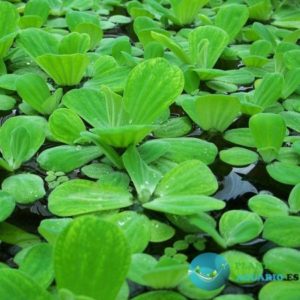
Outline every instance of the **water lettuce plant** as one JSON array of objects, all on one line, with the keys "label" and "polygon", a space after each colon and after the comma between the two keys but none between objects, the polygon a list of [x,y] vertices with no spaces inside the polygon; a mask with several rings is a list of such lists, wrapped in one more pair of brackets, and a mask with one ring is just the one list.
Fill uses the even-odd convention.
[{"label": "water lettuce plant", "polygon": [[[300,252],[300,58],[299,33],[300,4],[293,0],[143,0],[12,0],[0,2],[0,299],[7,300],[210,300],[300,300],[299,266]],[[221,255],[229,267],[228,279],[209,290],[195,284],[189,277],[192,259],[207,252]],[[220,275],[216,269],[203,276],[213,281]],[[198,269],[200,279],[205,268],[201,263]]]}]

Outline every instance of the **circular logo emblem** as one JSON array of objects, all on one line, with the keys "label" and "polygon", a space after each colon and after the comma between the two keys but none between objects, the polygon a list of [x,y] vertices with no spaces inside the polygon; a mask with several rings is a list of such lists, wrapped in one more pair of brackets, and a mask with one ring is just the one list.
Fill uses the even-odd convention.
[{"label": "circular logo emblem", "polygon": [[215,253],[204,253],[194,258],[190,264],[189,271],[189,277],[192,282],[198,287],[205,290],[214,290],[224,285],[229,276],[230,271],[229,266],[227,262],[224,257]]}]

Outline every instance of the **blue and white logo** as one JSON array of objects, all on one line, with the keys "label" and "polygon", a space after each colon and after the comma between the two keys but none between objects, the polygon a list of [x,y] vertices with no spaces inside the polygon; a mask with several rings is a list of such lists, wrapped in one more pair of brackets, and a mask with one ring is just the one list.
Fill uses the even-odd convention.
[{"label": "blue and white logo", "polygon": [[230,270],[226,259],[222,256],[215,253],[204,253],[194,258],[190,264],[189,271],[189,277],[192,282],[198,287],[205,290],[214,290],[223,286],[229,277]]}]

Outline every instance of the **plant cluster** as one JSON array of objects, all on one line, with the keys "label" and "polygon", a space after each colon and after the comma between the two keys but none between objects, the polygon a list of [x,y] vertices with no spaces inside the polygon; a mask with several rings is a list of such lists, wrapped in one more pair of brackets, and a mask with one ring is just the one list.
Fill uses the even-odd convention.
[{"label": "plant cluster", "polygon": [[[131,0],[12,0],[0,2],[0,264],[0,300],[179,300],[192,299],[241,300],[300,300],[300,294],[300,192],[300,4],[292,0]],[[201,290],[188,279],[189,264],[194,257],[203,252],[215,252],[223,255],[230,266],[229,281],[223,286],[213,291]],[[265,273],[283,276],[280,280],[262,281]]]}]

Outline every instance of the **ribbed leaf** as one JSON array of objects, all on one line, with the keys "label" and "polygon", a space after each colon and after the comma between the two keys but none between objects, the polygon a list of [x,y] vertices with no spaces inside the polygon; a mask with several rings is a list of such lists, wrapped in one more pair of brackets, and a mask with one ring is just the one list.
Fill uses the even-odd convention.
[{"label": "ribbed leaf", "polygon": [[59,53],[62,54],[68,54],[81,53],[83,54],[88,51],[90,43],[90,39],[88,35],[86,34],[82,34],[75,32],[67,35],[62,38],[59,45]]},{"label": "ribbed leaf", "polygon": [[44,118],[39,117],[31,116],[17,116],[8,119],[2,126],[0,129],[0,148],[4,158],[15,170],[24,162],[28,160],[33,156],[43,143],[45,139],[46,131],[46,126],[47,124]]},{"label": "ribbed leaf", "polygon": [[208,1],[209,0],[170,0],[174,16],[174,20],[173,21],[180,25],[191,24],[189,23],[193,22],[200,10]]},{"label": "ribbed leaf", "polygon": [[196,159],[201,161],[206,164],[211,164],[215,159],[218,152],[217,147],[212,143],[199,139],[189,137],[189,138],[184,137],[182,138],[171,138],[150,140],[144,143],[139,147],[139,151],[142,157],[145,161],[149,163],[157,159],[162,156],[175,162],[180,163],[184,161],[189,160]]},{"label": "ribbed leaf", "polygon": [[243,243],[251,240],[255,238],[260,234],[263,229],[263,223],[260,217],[255,213],[243,210],[232,210],[224,213],[221,218],[219,226],[220,228],[220,232],[224,238],[226,242],[227,246],[231,246],[235,244]]},{"label": "ribbed leaf", "polygon": [[219,151],[220,159],[224,162],[234,166],[243,166],[255,163],[258,159],[258,155],[257,153],[247,149],[238,147],[234,147],[224,150]]},{"label": "ribbed leaf", "polygon": [[15,7],[10,3],[6,1],[1,1],[0,4],[0,38],[1,38],[16,31],[17,27],[17,22],[19,18],[19,15]]},{"label": "ribbed leaf", "polygon": [[292,212],[296,213],[300,211],[300,184],[297,184],[292,190],[289,196],[288,201],[290,208],[291,212]]},{"label": "ribbed leaf", "polygon": [[[265,162],[270,162],[276,157],[283,142],[286,132],[286,127],[285,123],[283,119],[280,115],[269,113],[262,113],[254,115],[250,118],[249,125],[252,135],[255,141],[256,146],[259,152],[263,158]],[[276,135],[273,133],[276,132]]]},{"label": "ribbed leaf", "polygon": [[169,196],[161,197],[149,202],[144,204],[143,207],[156,211],[178,215],[191,215],[195,214],[199,212],[203,212],[223,209],[225,206],[225,202],[215,199],[211,197],[200,195],[201,196],[195,195],[190,195],[188,196]]},{"label": "ribbed leaf", "polygon": [[288,163],[278,162],[274,162],[266,167],[268,173],[272,178],[281,183],[292,185],[296,185],[296,184],[300,183],[300,168],[299,166]]},{"label": "ribbed leaf", "polygon": [[61,108],[54,111],[49,118],[49,128],[54,138],[59,141],[68,144],[73,144],[76,140],[76,139],[80,138],[80,133],[86,130],[84,123],[76,113],[69,109]]},{"label": "ribbed leaf", "polygon": [[10,299],[19,300],[51,300],[52,296],[46,290],[42,288],[36,283],[31,278],[20,271],[8,268],[0,268],[0,298],[4,300],[12,300]]},{"label": "ribbed leaf", "polygon": [[60,216],[70,216],[99,211],[116,209],[126,207],[132,205],[131,196],[129,192],[118,186],[100,186],[100,184],[92,181],[77,179],[64,183],[56,188],[49,196],[48,200],[49,210],[54,214]]},{"label": "ribbed leaf", "polygon": [[213,68],[219,58],[227,45],[229,41],[227,33],[222,29],[216,26],[206,25],[208,26],[200,26],[192,31],[189,35],[189,49],[192,60],[194,64],[201,68]]},{"label": "ribbed leaf", "polygon": [[232,96],[222,95],[218,95],[209,94],[200,97],[194,100],[186,99],[182,104],[183,109],[184,109],[194,122],[198,124],[202,129],[207,130],[219,131],[222,132],[227,129],[234,120],[240,113],[240,103],[238,99]]},{"label": "ribbed leaf", "polygon": [[262,287],[259,293],[259,300],[266,300],[273,299],[271,300],[291,299],[295,300],[299,299],[300,295],[300,286],[299,282],[274,281],[274,282],[267,283],[267,284]]},{"label": "ribbed leaf", "polygon": [[269,74],[265,75],[257,88],[255,88],[254,96],[253,97],[252,102],[260,106],[264,109],[270,106],[276,102],[280,97],[282,92],[284,80],[282,75],[277,73],[267,73]]},{"label": "ribbed leaf", "polygon": [[28,54],[34,58],[38,58],[37,57],[47,53],[58,54],[59,40],[52,34],[42,30],[38,29],[29,28],[29,29],[22,30],[19,34],[18,39],[18,43]]},{"label": "ribbed leaf", "polygon": [[177,166],[167,173],[158,184],[155,194],[161,197],[169,196],[190,195],[210,195],[216,191],[218,187],[217,181],[215,177],[209,168],[203,163],[197,160],[190,160],[182,163]]},{"label": "ribbed leaf", "polygon": [[39,65],[57,84],[62,85],[70,86],[78,84],[81,80],[86,70],[87,66],[89,62],[89,58],[84,54],[79,53],[75,54],[67,54],[63,55],[47,54],[41,55],[36,58],[36,60]]},{"label": "ribbed leaf", "polygon": [[228,5],[223,5],[219,10],[216,16],[215,23],[216,25],[226,31],[229,37],[229,41],[232,41],[240,31],[243,27],[247,21],[249,16],[249,12],[247,6],[238,4],[230,4]]},{"label": "ribbed leaf", "polygon": [[54,171],[69,172],[84,165],[89,162],[101,156],[103,152],[96,146],[73,146],[59,146],[51,148],[45,150],[38,156],[37,161],[41,167],[45,170],[49,171],[50,170]]},{"label": "ribbed leaf", "polygon": [[10,216],[14,210],[15,206],[15,201],[12,195],[4,191],[0,191],[0,222],[2,222]]},{"label": "ribbed leaf", "polygon": [[156,120],[175,100],[181,93],[183,89],[184,81],[182,71],[177,67],[170,64],[164,59],[159,58],[144,61],[134,68],[129,75],[124,93],[124,108],[128,113],[130,118],[129,122],[133,124],[150,124]]},{"label": "ribbed leaf", "polygon": [[[115,300],[118,293],[125,280],[130,264],[130,251],[127,241],[119,228],[115,225],[104,221],[98,218],[89,216],[75,219],[63,232],[59,237],[56,243],[54,255],[55,272],[58,289],[65,288],[78,295],[83,295],[91,297],[96,300]],[[81,253],[85,253],[84,257]]]},{"label": "ribbed leaf", "polygon": [[2,189],[12,195],[17,203],[24,204],[28,204],[33,202],[43,197],[46,193],[44,187],[44,183],[42,179],[37,175],[28,173],[19,174],[8,177],[2,182]]},{"label": "ribbed leaf", "polygon": [[120,148],[125,148],[131,145],[136,145],[142,141],[152,130],[157,127],[150,125],[128,125],[124,126],[105,128],[97,128],[90,130],[98,136],[99,136],[99,140],[103,142],[108,145]]},{"label": "ribbed leaf", "polygon": [[50,96],[50,92],[45,80],[37,74],[24,74],[17,80],[16,85],[17,91],[20,96],[24,102],[28,104],[37,111],[42,114],[47,113],[44,106],[45,102]]},{"label": "ribbed leaf", "polygon": [[122,157],[124,165],[134,184],[140,199],[142,202],[147,201],[155,189],[157,184],[161,177],[160,173],[159,173],[147,165],[141,157],[135,147],[131,146],[123,155]]}]

